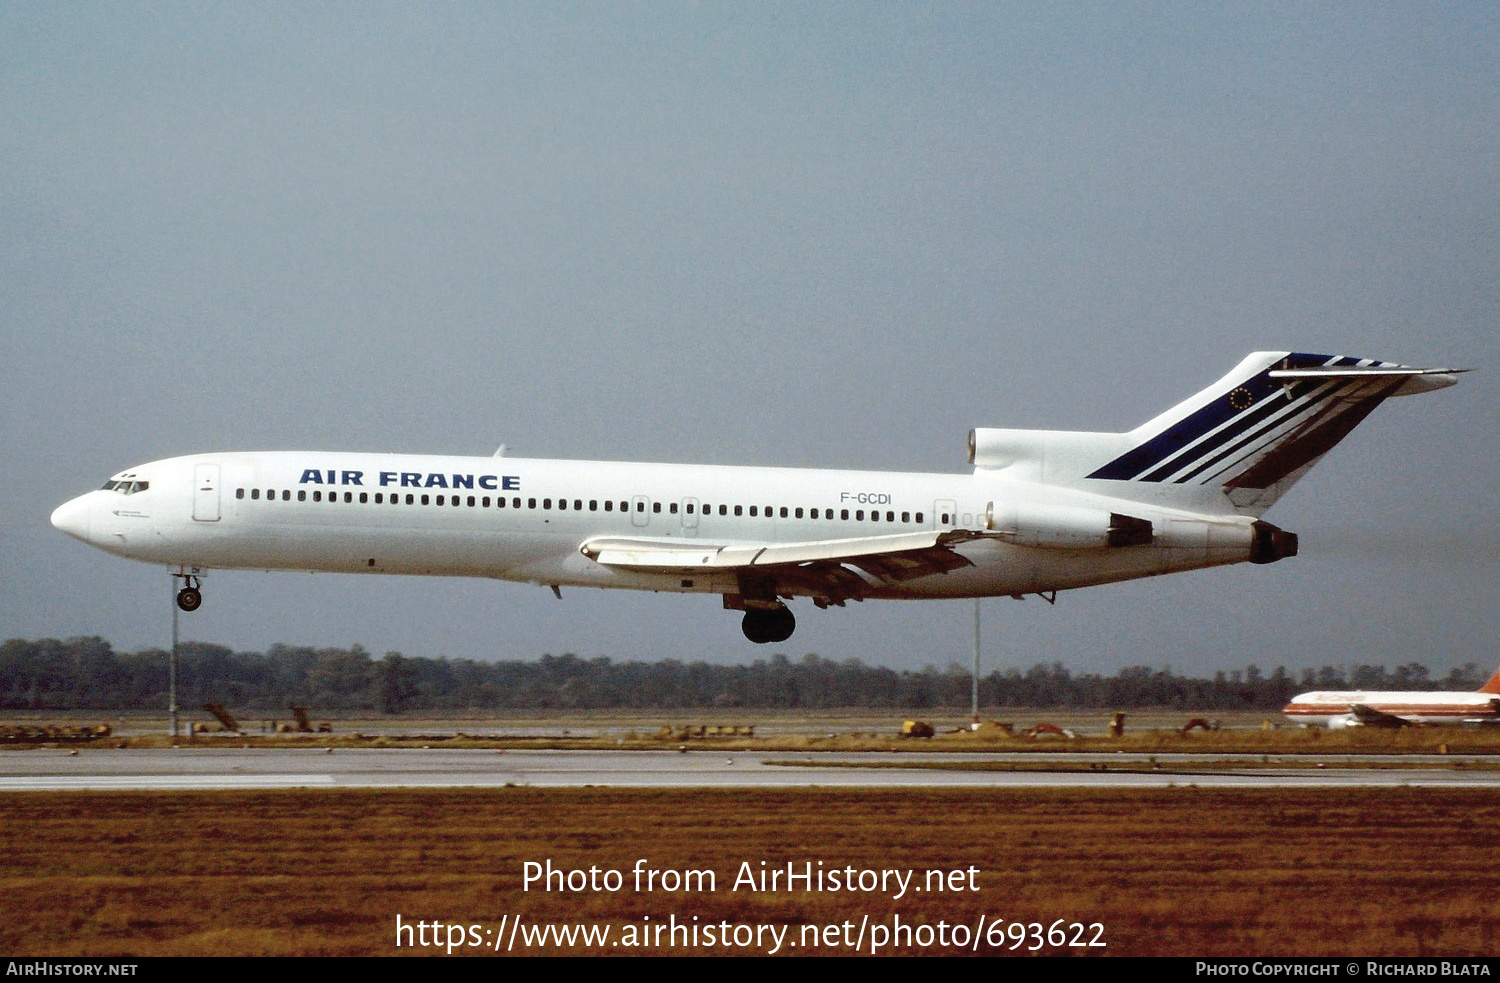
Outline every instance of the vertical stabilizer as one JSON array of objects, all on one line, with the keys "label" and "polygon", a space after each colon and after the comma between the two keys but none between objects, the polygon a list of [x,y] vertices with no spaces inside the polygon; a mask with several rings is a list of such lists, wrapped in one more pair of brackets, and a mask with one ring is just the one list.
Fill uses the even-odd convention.
[{"label": "vertical stabilizer", "polygon": [[1385,399],[1451,386],[1459,370],[1414,368],[1393,363],[1351,357],[1281,352],[1259,352],[1251,355],[1216,383],[1129,433],[1129,449],[1088,473],[1085,478],[1112,483],[1108,493],[1120,497],[1147,497],[1159,501],[1200,499],[1206,489],[1220,493],[1235,511],[1259,516]]}]

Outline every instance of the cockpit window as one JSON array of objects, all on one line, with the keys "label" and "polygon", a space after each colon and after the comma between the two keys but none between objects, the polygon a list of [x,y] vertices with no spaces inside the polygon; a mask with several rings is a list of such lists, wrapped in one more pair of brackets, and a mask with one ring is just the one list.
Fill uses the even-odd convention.
[{"label": "cockpit window", "polygon": [[115,480],[111,479],[102,486],[102,490],[113,490],[125,495],[129,495],[149,489],[149,481]]}]

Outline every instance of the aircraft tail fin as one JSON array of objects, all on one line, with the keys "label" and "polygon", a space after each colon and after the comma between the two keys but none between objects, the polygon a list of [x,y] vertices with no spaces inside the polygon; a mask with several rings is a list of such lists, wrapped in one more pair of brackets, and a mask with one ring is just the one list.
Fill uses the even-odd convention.
[{"label": "aircraft tail fin", "polygon": [[1500,669],[1497,669],[1487,682],[1480,687],[1478,692],[1496,694],[1500,694]]},{"label": "aircraft tail fin", "polygon": [[[1288,352],[1256,352],[1219,381],[1126,434],[1039,434],[1034,437],[1048,444],[1048,478],[1122,498],[1204,509],[1227,510],[1259,516],[1385,399],[1439,389],[1456,383],[1457,369],[1418,368],[1367,359]],[[976,431],[971,437],[971,460],[984,468],[989,445],[1006,443],[988,435],[1021,435],[1024,431]]]}]

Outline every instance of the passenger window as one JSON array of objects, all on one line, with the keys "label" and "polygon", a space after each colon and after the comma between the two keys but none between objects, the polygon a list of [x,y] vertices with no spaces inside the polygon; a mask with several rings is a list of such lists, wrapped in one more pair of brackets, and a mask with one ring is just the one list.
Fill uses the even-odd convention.
[{"label": "passenger window", "polygon": [[678,514],[678,503],[674,502],[670,504],[669,509],[670,514]]},{"label": "passenger window", "polygon": [[305,489],[299,489],[298,494],[298,502],[305,502],[307,499],[307,493]]},{"label": "passenger window", "polygon": [[316,489],[313,493],[313,502],[322,502],[322,492]]},{"label": "passenger window", "polygon": [[[512,507],[517,509],[521,508],[521,499],[518,497],[516,497],[511,500],[512,504]],[[533,502],[533,508],[534,506],[534,499]]]},{"label": "passenger window", "polygon": [[[242,487],[236,490],[236,499],[244,499],[245,495],[245,491]],[[112,490],[114,485],[109,485],[111,486],[107,486],[106,490]]]},{"label": "passenger window", "polygon": [[291,501],[291,491],[288,489],[282,491],[282,501]]},{"label": "passenger window", "polygon": [[568,501],[565,499],[560,499],[558,502],[558,506],[559,510],[568,510]]},{"label": "passenger window", "polygon": [[359,500],[360,504],[367,504],[369,500],[368,493],[361,492],[359,496]]},{"label": "passenger window", "polygon": [[[476,500],[474,496],[467,496],[467,507],[474,507],[476,503]],[[488,500],[486,497],[486,505],[488,504]]]},{"label": "passenger window", "polygon": [[841,520],[846,521],[849,519],[849,510],[843,509],[840,513]]},{"label": "passenger window", "polygon": [[904,523],[910,523],[910,513],[905,511],[901,512],[901,521]]},{"label": "passenger window", "polygon": [[481,501],[481,507],[488,509],[491,504],[491,500],[489,496],[484,496]]},{"label": "passenger window", "polygon": [[734,516],[741,516],[743,513],[743,507],[737,504],[734,508]]},{"label": "passenger window", "polygon": [[552,500],[549,498],[544,498],[543,501],[542,506],[544,510],[551,510],[552,506]]},{"label": "passenger window", "polygon": [[607,512],[612,512],[614,507],[614,502],[611,500],[606,500],[604,504],[604,510]]},{"label": "passenger window", "polygon": [[421,495],[420,501],[421,505],[426,506],[430,504],[430,496],[425,493]]},{"label": "passenger window", "polygon": [[752,517],[756,517],[758,513],[757,512],[757,506],[753,505],[749,507],[749,515]]},{"label": "passenger window", "polygon": [[251,500],[260,500],[260,489],[256,488],[251,490]]},{"label": "passenger window", "polygon": [[598,511],[598,500],[590,500],[589,505],[589,511],[593,512]]},{"label": "passenger window", "polygon": [[788,507],[781,507],[779,511],[780,518],[788,518]]},{"label": "passenger window", "polygon": [[528,503],[527,508],[533,510],[537,508],[537,500],[534,498],[528,498],[527,503]]},{"label": "passenger window", "polygon": [[727,506],[723,504],[718,506],[718,513],[721,517],[727,515]]}]

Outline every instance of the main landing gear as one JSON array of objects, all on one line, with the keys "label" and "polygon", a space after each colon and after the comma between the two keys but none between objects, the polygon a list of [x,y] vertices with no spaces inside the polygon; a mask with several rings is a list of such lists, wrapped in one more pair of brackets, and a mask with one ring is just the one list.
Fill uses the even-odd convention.
[{"label": "main landing gear", "polygon": [[749,641],[760,644],[786,641],[795,631],[795,617],[789,608],[779,603],[775,608],[746,608],[741,629]]},{"label": "main landing gear", "polygon": [[184,586],[176,593],[176,605],[184,612],[191,612],[197,610],[202,604],[201,582],[198,577],[190,574],[184,573],[180,574],[173,574],[174,579],[179,578],[184,582]]}]

